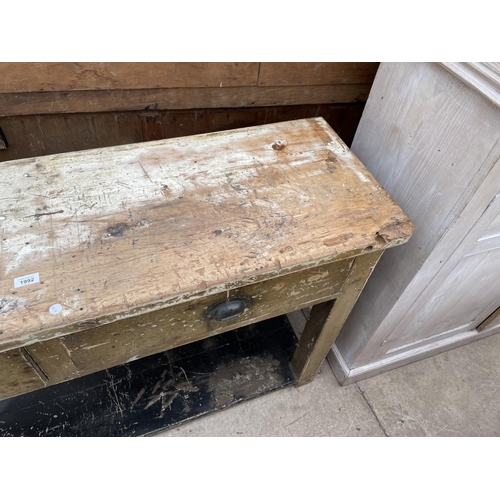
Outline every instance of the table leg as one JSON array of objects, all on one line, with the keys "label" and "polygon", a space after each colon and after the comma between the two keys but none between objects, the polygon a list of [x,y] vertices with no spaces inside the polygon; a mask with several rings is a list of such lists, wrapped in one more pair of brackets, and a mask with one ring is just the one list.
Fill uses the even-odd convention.
[{"label": "table leg", "polygon": [[340,296],[336,299],[313,306],[311,313],[291,362],[294,371],[297,377],[297,387],[311,382],[320,366],[324,360],[354,305],[365,284],[383,251],[378,251],[362,255],[355,259]]}]

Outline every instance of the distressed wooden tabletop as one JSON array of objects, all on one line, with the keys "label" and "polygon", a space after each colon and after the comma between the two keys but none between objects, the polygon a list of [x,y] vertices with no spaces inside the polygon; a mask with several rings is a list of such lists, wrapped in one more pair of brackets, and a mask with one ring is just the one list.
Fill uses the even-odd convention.
[{"label": "distressed wooden tabletop", "polygon": [[0,165],[0,351],[88,328],[227,289],[356,254],[402,244],[411,236],[413,226],[399,208],[322,118],[315,118],[188,137],[5,162]]}]

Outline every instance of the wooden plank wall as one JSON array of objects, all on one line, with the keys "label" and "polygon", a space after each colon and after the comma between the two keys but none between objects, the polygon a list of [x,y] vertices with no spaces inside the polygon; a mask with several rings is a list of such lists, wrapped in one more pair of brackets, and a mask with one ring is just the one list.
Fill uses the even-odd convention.
[{"label": "wooden plank wall", "polygon": [[308,117],[323,116],[349,145],[352,140],[379,63],[256,63],[0,63],[0,127],[7,142],[7,149],[0,149],[0,162],[13,159],[196,134]]}]

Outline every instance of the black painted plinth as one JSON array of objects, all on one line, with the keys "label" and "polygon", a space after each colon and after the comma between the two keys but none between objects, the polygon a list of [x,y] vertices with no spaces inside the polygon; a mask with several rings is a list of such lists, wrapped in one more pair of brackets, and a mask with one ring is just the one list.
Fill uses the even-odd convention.
[{"label": "black painted plinth", "polygon": [[90,375],[0,402],[0,436],[140,436],[164,430],[192,419],[233,405],[294,383],[295,379],[289,364],[296,345],[296,338],[285,315],[271,319]]}]

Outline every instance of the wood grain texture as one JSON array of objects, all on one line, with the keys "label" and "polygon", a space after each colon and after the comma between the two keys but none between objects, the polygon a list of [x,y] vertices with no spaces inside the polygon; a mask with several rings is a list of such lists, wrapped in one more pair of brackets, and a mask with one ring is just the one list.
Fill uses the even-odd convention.
[{"label": "wood grain texture", "polygon": [[90,90],[201,87],[219,87],[248,86],[257,84],[259,63],[246,62],[242,63],[186,63],[176,62],[136,63],[132,62],[74,63],[63,62],[31,63],[0,62],[0,93]]},{"label": "wood grain texture", "polygon": [[468,85],[474,90],[481,94],[498,107],[500,107],[500,63],[496,62],[484,63],[486,62],[467,62],[463,63],[453,62],[443,62],[442,65],[461,80]]},{"label": "wood grain texture", "polygon": [[[191,300],[196,293],[209,295],[346,258],[407,242],[414,228],[410,221],[322,118],[316,118],[190,137],[7,162],[3,166],[5,174],[0,204],[2,247],[0,294],[4,328],[0,343],[3,350],[105,324]],[[34,273],[40,274],[40,283],[14,289],[14,278]],[[61,304],[61,312],[53,315],[48,311],[53,304]]]},{"label": "wood grain texture", "polygon": [[366,283],[383,251],[379,251],[357,257],[354,261],[348,277],[345,283],[343,292],[335,301],[321,303],[312,308],[309,319],[302,334],[296,351],[291,362],[293,368],[297,376],[297,386],[307,384],[312,380],[335,340]]},{"label": "wood grain texture", "polygon": [[29,392],[46,386],[31,364],[22,353],[20,349],[16,349],[6,353],[0,353],[0,371],[1,375],[0,392],[0,400],[5,399]]},{"label": "wood grain texture", "polygon": [[171,110],[205,108],[229,108],[337,103],[366,102],[371,86],[370,82],[357,84],[311,85],[277,87],[232,87],[186,88],[76,91],[15,93],[0,93],[0,116],[20,116],[41,114],[72,113],[91,113],[117,111],[162,110]]},{"label": "wood grain texture", "polygon": [[341,84],[364,84],[373,82],[379,63],[367,62],[357,62],[353,63],[349,62],[339,63],[326,62],[318,63],[296,63],[292,62],[282,63],[276,63],[262,62],[260,68],[258,84],[262,86],[324,85]]},{"label": "wood grain texture", "polygon": [[[464,332],[474,330],[476,325],[490,314],[492,309],[500,302],[500,285],[497,262],[499,257],[500,239],[493,237],[482,240],[489,227],[493,229],[500,218],[500,199],[498,192],[500,177],[500,140],[499,130],[492,129],[486,136],[486,128],[483,145],[480,150],[484,159],[480,165],[475,162],[480,158],[479,152],[476,159],[467,158],[477,169],[468,171],[473,181],[463,190],[457,204],[444,222],[447,226],[443,234],[436,235],[435,246],[427,249],[432,251],[431,256],[418,271],[393,312],[401,314],[386,318],[385,329],[391,322],[394,326],[380,339],[371,339],[376,352],[371,354],[373,361],[405,350],[409,352],[418,346],[448,337],[458,337]],[[487,103],[479,95],[477,103]],[[484,150],[485,145],[492,145],[489,151]]]},{"label": "wood grain texture", "polygon": [[[257,322],[312,304],[331,299],[339,294],[351,267],[352,260],[344,260],[309,270],[295,273],[260,283],[232,290],[229,295],[225,292],[203,298],[144,315],[130,318],[63,337],[33,344],[24,348],[47,376],[47,386],[118,365]],[[219,321],[207,318],[207,309],[214,304],[232,297],[247,297],[251,303],[242,315],[225,321]]]},{"label": "wood grain texture", "polygon": [[155,140],[165,139],[293,120],[322,116],[339,135],[345,143],[350,145],[363,111],[363,103],[346,104],[264,107],[239,109],[229,108],[167,111],[150,111],[119,113],[87,113],[33,116],[20,116],[0,118],[0,125],[9,139],[9,148],[0,151],[0,162],[24,158]]},{"label": "wood grain texture", "polygon": [[275,318],[192,344],[109,369],[54,387],[49,387],[23,397],[8,400],[0,404],[0,437],[78,437],[110,437],[143,436],[193,419],[292,384],[295,380],[289,365],[289,359],[296,345],[296,339],[284,316]]},{"label": "wood grain texture", "polygon": [[[500,115],[497,107],[473,91],[440,65],[432,63],[383,63],[380,67],[352,147],[361,160],[409,215],[416,226],[415,234],[406,247],[389,250],[381,259],[357,304],[336,341],[337,348],[352,371],[382,363],[388,370],[392,362],[381,363],[386,358],[404,364],[405,351],[409,360],[421,352],[434,352],[425,345],[453,346],[447,337],[462,341],[464,334],[470,340],[477,337],[463,333],[462,328],[472,330],[482,320],[471,315],[464,324],[462,313],[469,312],[476,298],[467,295],[453,296],[453,288],[463,294],[464,289],[453,285],[461,282],[459,268],[474,270],[475,278],[462,274],[463,282],[469,278],[469,285],[484,279],[485,288],[478,294],[484,299],[487,289],[492,295],[498,289],[495,283],[491,287],[495,266],[492,260],[489,272],[482,275],[472,259],[468,262],[463,259],[483,234],[472,230],[483,214],[489,217],[488,207],[498,192],[500,145]],[[488,218],[491,235],[495,230],[494,220]],[[449,292],[440,288],[446,280]],[[480,244],[495,243],[491,237]],[[454,308],[461,302],[463,311]],[[469,286],[469,293],[474,293],[474,286]]]},{"label": "wood grain texture", "polygon": [[[467,205],[451,225],[434,250],[437,255],[441,254],[440,265],[417,300],[408,309],[405,316],[384,343],[384,354],[388,355],[414,348],[418,345],[448,336],[454,336],[472,330],[494,310],[500,301],[500,277],[498,264],[500,257],[500,235],[496,234],[495,228],[500,226],[500,196],[498,192],[500,179],[500,144],[498,143],[497,150],[492,156],[497,159],[484,181],[469,200]],[[419,325],[417,331],[412,325]]]}]

